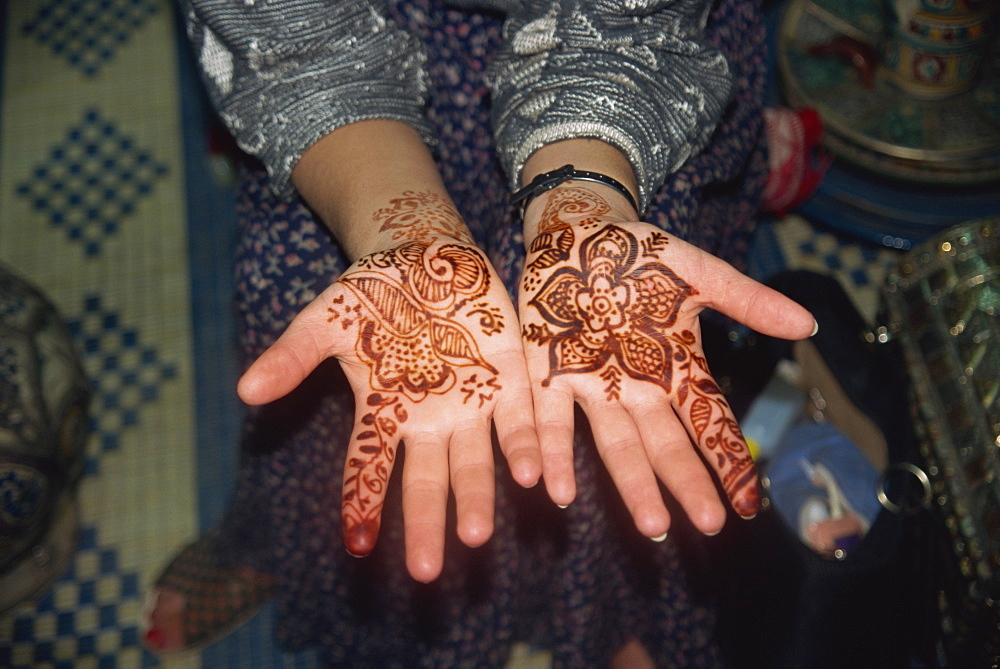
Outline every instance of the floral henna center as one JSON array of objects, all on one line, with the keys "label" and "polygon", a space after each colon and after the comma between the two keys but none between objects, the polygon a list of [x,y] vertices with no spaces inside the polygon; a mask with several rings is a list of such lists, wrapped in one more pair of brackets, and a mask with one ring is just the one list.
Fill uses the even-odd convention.
[{"label": "floral henna center", "polygon": [[[585,373],[601,370],[611,362],[631,378],[653,382],[670,392],[673,372],[673,346],[668,336],[684,300],[698,292],[665,265],[655,260],[645,261],[642,247],[633,234],[618,226],[607,225],[580,244],[578,268],[567,264],[556,269],[542,284],[528,302],[546,322],[540,327],[526,327],[524,339],[549,347],[549,373],[542,385],[548,385],[553,377],[567,373]],[[610,385],[609,396],[617,395],[618,381]]]},{"label": "floral henna center", "polygon": [[366,399],[369,410],[360,417],[361,427],[355,438],[359,454],[347,459],[341,517],[348,552],[364,556],[372,550],[378,535],[383,495],[396,454],[398,427],[408,419],[407,407],[456,388],[463,403],[477,402],[479,407],[490,401],[501,387],[497,381],[498,371],[485,359],[465,322],[477,323],[485,337],[504,331],[503,314],[482,299],[490,288],[490,274],[482,257],[476,250],[456,244],[431,245],[417,241],[390,251],[378,253],[359,261],[357,269],[339,280],[349,293],[337,296],[328,309],[330,323],[338,322],[343,329],[357,327],[356,355],[370,369],[369,385],[373,392]]}]

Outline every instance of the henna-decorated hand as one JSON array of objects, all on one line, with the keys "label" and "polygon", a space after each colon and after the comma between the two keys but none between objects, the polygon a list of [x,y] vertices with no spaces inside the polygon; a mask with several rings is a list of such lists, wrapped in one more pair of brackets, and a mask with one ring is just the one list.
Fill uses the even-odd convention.
[{"label": "henna-decorated hand", "polygon": [[745,518],[757,513],[760,498],[757,476],[739,426],[711,374],[702,351],[698,315],[709,306],[764,334],[791,339],[808,338],[816,325],[810,313],[782,295],[742,275],[725,262],[650,225],[629,220],[636,214],[608,189],[570,184],[549,192],[547,199],[530,210],[525,226],[529,252],[521,282],[519,302],[526,357],[532,381],[546,488],[555,503],[566,506],[576,497],[572,445],[574,400],[580,403],[590,423],[599,453],[642,534],[659,539],[667,532],[671,520],[656,481],[660,479],[701,531],[713,534],[723,527],[725,512],[710,475],[691,443],[695,444],[718,477],[734,509]]},{"label": "henna-decorated hand", "polygon": [[501,447],[516,481],[530,487],[541,475],[539,447],[534,428],[530,387],[513,304],[482,252],[473,245],[455,211],[440,199],[426,194],[408,194],[377,214],[391,247],[360,259],[296,317],[282,336],[251,367],[240,381],[239,394],[251,405],[272,401],[290,392],[327,357],[338,358],[353,389],[357,403],[356,422],[347,453],[343,486],[342,521],[346,550],[357,556],[368,555],[376,544],[386,488],[401,440],[407,449],[402,481],[407,567],[414,578],[427,582],[437,577],[443,565],[446,509],[450,483],[456,499],[458,536],[471,547],[483,544],[492,535],[495,487],[490,419],[495,423]]}]

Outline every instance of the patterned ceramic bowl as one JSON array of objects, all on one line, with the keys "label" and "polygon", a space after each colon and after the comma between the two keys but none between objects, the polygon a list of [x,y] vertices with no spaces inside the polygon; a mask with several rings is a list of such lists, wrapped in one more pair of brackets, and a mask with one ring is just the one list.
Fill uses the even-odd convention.
[{"label": "patterned ceramic bowl", "polygon": [[0,267],[0,611],[9,609],[54,581],[72,556],[76,534],[75,489],[82,470],[87,432],[87,408],[90,392],[68,332],[51,303],[29,284]]}]

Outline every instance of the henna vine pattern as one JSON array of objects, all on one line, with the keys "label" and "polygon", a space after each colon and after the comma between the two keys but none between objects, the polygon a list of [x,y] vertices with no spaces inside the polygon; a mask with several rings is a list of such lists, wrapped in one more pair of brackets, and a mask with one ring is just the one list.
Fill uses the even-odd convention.
[{"label": "henna vine pattern", "polygon": [[370,370],[369,385],[372,391],[366,400],[369,410],[361,416],[361,430],[354,436],[360,455],[348,459],[345,472],[342,517],[345,541],[350,552],[361,556],[371,551],[378,533],[382,497],[396,455],[394,435],[407,419],[407,406],[422,402],[430,395],[444,395],[458,384],[466,403],[475,396],[480,407],[502,388],[497,382],[498,371],[483,357],[471,332],[462,323],[477,319],[486,337],[503,330],[503,320],[480,301],[490,288],[490,275],[481,253],[464,245],[415,242],[372,255],[358,263],[358,268],[339,280],[356,300],[339,295],[328,309],[329,322],[339,321],[343,328],[357,327],[356,355]]},{"label": "henna vine pattern", "polygon": [[428,240],[437,235],[447,236],[468,243],[473,243],[456,208],[437,193],[405,191],[402,197],[390,200],[390,205],[375,212],[373,217],[376,222],[381,221],[380,233],[394,229],[391,239],[395,242],[406,240]]},{"label": "henna vine pattern", "polygon": [[342,522],[345,544],[350,553],[359,556],[366,555],[372,550],[379,530],[379,519],[381,514],[383,494],[389,478],[391,464],[395,461],[396,453],[392,438],[397,432],[400,424],[407,420],[408,415],[398,396],[373,393],[366,398],[366,405],[372,409],[361,417],[362,429],[356,436],[361,456],[349,458],[346,464],[349,474],[345,475],[342,503]]},{"label": "henna vine pattern", "polygon": [[713,454],[723,487],[731,499],[735,500],[737,513],[746,516],[756,513],[760,502],[760,494],[755,466],[745,446],[745,442],[739,425],[728,409],[728,405],[721,390],[712,378],[705,357],[697,352],[695,335],[687,329],[670,335],[676,346],[675,357],[682,380],[678,385],[677,392],[678,405],[683,407],[690,397],[688,416],[697,441],[705,445]]},{"label": "henna vine pattern", "polygon": [[669,243],[668,238],[663,234],[658,232],[654,232],[647,237],[643,238],[641,244],[643,256],[647,257],[658,258],[660,253],[665,250]]}]

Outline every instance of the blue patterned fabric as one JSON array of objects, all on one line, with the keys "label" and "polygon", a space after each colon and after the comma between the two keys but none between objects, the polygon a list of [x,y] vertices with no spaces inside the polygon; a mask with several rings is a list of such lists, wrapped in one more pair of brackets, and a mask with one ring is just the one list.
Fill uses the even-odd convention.
[{"label": "blue patterned fabric", "polygon": [[143,405],[154,401],[159,397],[161,385],[174,379],[177,374],[176,363],[162,361],[157,350],[142,343],[140,332],[123,322],[120,314],[107,309],[102,303],[99,295],[88,295],[84,300],[81,314],[69,321],[68,325],[75,340],[79,342],[83,360],[88,369],[99,370],[92,378],[91,384],[98,409],[91,418],[90,430],[96,437],[101,449],[86,466],[88,473],[96,473],[101,455],[119,448],[121,433],[139,422]]},{"label": "blue patterned fabric", "polygon": [[[276,635],[289,648],[318,645],[332,666],[501,666],[514,639],[551,649],[556,667],[602,667],[629,637],[638,637],[660,666],[716,666],[720,661],[712,639],[712,612],[689,593],[679,554],[671,539],[659,545],[639,535],[607,476],[581,420],[576,447],[577,500],[565,511],[552,505],[541,486],[525,491],[513,484],[498,453],[496,530],[486,546],[472,550],[457,542],[452,521],[443,575],[431,585],[416,584],[405,571],[399,478],[390,486],[379,544],[371,556],[358,560],[347,555],[340,534],[339,507],[344,454],[353,424],[353,397],[335,361],[328,362],[286,399],[251,411],[246,421],[237,491],[228,513],[217,532],[219,552],[228,559],[273,574],[279,618]],[[430,58],[430,118],[440,139],[439,166],[460,211],[513,294],[523,257],[519,223],[509,204],[509,194],[492,149],[484,72],[488,58],[500,41],[500,22],[493,16],[449,10],[430,0],[391,3],[392,18],[425,42]],[[740,265],[746,249],[765,173],[760,98],[763,85],[763,31],[754,1],[726,0],[714,11],[706,36],[729,58],[738,91],[709,147],[668,180],[656,196],[647,219]],[[237,212],[242,228],[235,269],[241,351],[246,365],[274,341],[295,315],[347,267],[347,260],[302,202],[274,200],[262,170],[250,166],[244,172]]]},{"label": "blue patterned fabric", "polygon": [[[100,543],[97,527],[85,526],[80,530],[75,561],[53,586],[51,591],[35,604],[35,616],[22,616],[15,619],[11,636],[0,645],[0,667],[74,666],[56,647],[69,645],[73,654],[82,664],[85,658],[100,667],[120,667],[119,654],[125,650],[140,651],[138,624],[129,613],[142,604],[138,573],[121,569],[117,549]],[[22,648],[30,648],[29,663],[20,663],[15,660]],[[158,666],[158,661],[147,655],[143,666]]]}]

